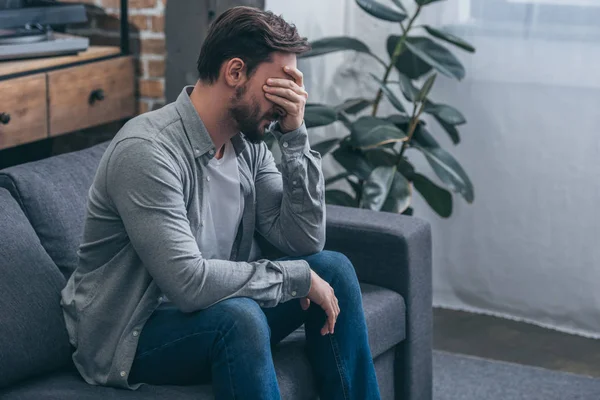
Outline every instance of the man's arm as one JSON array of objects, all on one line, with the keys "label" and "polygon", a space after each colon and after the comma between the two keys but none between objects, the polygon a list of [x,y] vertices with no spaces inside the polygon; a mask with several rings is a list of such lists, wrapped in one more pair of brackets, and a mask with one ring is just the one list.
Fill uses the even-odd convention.
[{"label": "man's arm", "polygon": [[296,256],[315,253],[323,250],[325,239],[325,221],[324,180],[321,168],[321,155],[310,149],[306,127],[303,121],[305,106],[308,95],[304,89],[302,73],[296,67],[286,66],[282,70],[290,78],[268,78],[263,88],[266,98],[276,106],[283,110],[283,116],[272,131],[279,142],[282,154],[281,175],[277,169],[271,153],[263,143],[259,156],[256,180],[257,206],[257,229],[266,239],[286,254]]},{"label": "man's arm", "polygon": [[256,178],[257,222],[257,231],[281,251],[292,256],[308,255],[323,250],[325,239],[325,221],[324,180],[321,168],[321,156],[310,149],[305,124],[299,128],[283,135],[276,127],[273,131],[279,142],[282,153],[281,172],[277,169],[272,154],[264,143],[260,147]]},{"label": "man's arm", "polygon": [[171,160],[158,148],[145,139],[126,139],[116,145],[108,164],[106,188],[115,208],[121,219],[130,241],[143,264],[164,294],[182,311],[189,312],[206,308],[222,300],[233,297],[248,297],[264,303],[267,308],[294,298],[305,297],[309,291],[311,279],[309,265],[303,261],[289,261],[279,262],[264,260],[251,263],[203,259],[190,226],[184,201],[183,186],[179,170],[173,166]]}]

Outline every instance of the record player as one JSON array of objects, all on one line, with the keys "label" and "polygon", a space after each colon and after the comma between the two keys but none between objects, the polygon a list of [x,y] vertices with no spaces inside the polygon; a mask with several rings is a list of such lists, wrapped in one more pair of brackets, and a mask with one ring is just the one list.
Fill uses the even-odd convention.
[{"label": "record player", "polygon": [[64,27],[66,24],[87,22],[87,17],[84,5],[70,4],[62,4],[56,1],[42,0],[0,0],[0,61],[71,54],[75,54],[88,48],[89,44],[88,38],[57,32],[52,27]]}]

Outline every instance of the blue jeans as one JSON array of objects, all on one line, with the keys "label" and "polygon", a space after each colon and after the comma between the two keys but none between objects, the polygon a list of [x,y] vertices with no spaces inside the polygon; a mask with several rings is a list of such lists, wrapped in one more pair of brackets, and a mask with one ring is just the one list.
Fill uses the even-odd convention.
[{"label": "blue jeans", "polygon": [[167,384],[180,385],[212,383],[216,399],[281,399],[271,352],[271,348],[304,323],[307,355],[314,372],[320,397],[324,400],[360,400],[381,399],[369,345],[360,289],[353,265],[343,254],[324,251],[307,257],[302,257],[318,275],[332,286],[339,303],[340,310],[333,334],[321,335],[320,331],[326,320],[326,315],[320,306],[312,303],[307,311],[301,309],[299,298],[268,308],[262,308],[253,299],[240,297],[224,300],[206,309],[190,313],[182,313],[172,305],[164,305],[155,311],[146,324],[140,336],[136,355],[129,378],[129,383]]}]

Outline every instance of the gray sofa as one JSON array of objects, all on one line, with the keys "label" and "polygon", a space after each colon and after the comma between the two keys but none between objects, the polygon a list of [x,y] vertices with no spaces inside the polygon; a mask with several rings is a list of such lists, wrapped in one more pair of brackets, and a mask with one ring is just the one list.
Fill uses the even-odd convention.
[{"label": "gray sofa", "polygon": [[[77,249],[81,237],[87,193],[100,158],[107,147],[106,143],[85,150],[62,155],[0,171],[0,400],[31,399],[65,400],[150,399],[213,399],[210,385],[185,387],[144,385],[136,392],[88,385],[81,379],[71,363],[71,350],[59,303],[60,292],[77,263]],[[432,396],[431,238],[428,224],[415,218],[333,206],[328,206],[326,248],[342,252],[354,262],[361,285],[371,347],[383,399],[430,400]],[[308,361],[303,352],[303,333],[300,328],[272,350],[283,399],[316,399],[314,381]]]}]

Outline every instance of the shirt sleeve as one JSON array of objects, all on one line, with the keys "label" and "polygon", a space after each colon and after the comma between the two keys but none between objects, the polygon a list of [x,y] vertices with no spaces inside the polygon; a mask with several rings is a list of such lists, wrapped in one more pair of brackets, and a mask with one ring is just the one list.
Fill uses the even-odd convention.
[{"label": "shirt sleeve", "polygon": [[266,307],[271,307],[294,298],[305,297],[310,289],[310,268],[304,260],[282,261],[260,260],[252,263],[221,260],[207,260],[203,258],[191,229],[185,205],[181,170],[173,166],[173,161],[151,142],[144,139],[130,138],[119,142],[111,154],[107,171],[106,190],[123,224],[131,245],[141,259],[142,263],[163,293],[182,311],[189,312],[208,307],[222,300],[233,297],[248,297],[256,300]]},{"label": "shirt sleeve", "polygon": [[310,149],[306,127],[303,123],[300,128],[285,134],[280,133],[277,124],[272,132],[278,140],[282,152],[281,171],[277,168],[272,154],[264,143],[261,147],[255,180],[257,205],[257,231],[281,251],[292,256],[300,256],[316,253],[323,249],[325,241],[325,217],[324,180],[321,168],[321,157],[319,153]]}]

